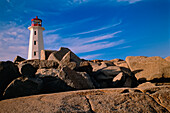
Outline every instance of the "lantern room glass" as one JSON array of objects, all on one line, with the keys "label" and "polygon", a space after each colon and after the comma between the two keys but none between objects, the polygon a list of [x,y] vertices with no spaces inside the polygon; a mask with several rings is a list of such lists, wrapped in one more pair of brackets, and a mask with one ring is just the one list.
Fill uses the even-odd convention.
[{"label": "lantern room glass", "polygon": [[33,20],[31,24],[34,26],[42,26],[42,24],[40,20],[34,20],[34,22]]}]

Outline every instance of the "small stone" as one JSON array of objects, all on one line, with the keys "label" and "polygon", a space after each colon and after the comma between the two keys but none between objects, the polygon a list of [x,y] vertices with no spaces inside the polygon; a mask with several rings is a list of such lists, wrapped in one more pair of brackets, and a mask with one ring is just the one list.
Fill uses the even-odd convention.
[{"label": "small stone", "polygon": [[115,77],[114,76],[113,82],[113,86],[116,87],[122,87],[124,83],[126,78],[125,79],[125,75],[121,72]]}]

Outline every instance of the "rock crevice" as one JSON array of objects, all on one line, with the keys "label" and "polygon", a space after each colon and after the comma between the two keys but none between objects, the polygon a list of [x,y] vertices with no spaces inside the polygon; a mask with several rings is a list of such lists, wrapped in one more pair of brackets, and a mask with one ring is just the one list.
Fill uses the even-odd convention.
[{"label": "rock crevice", "polygon": [[89,105],[90,111],[91,113],[95,113],[92,108],[92,106],[90,102],[90,98],[89,100],[88,96],[85,96],[86,99]]}]

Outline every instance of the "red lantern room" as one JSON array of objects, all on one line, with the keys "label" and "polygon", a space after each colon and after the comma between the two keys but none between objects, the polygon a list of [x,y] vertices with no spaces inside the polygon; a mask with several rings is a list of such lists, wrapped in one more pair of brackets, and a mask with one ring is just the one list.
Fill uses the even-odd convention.
[{"label": "red lantern room", "polygon": [[31,26],[42,26],[42,20],[38,18],[38,16],[35,17],[37,18],[32,19],[31,22],[32,20]]}]

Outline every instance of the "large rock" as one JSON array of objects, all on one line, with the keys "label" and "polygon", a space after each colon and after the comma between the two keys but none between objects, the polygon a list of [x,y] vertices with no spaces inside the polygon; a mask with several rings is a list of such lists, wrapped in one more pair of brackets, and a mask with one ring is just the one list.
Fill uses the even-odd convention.
[{"label": "large rock", "polygon": [[80,64],[75,70],[79,72],[87,72],[90,76],[92,73],[93,68],[92,67],[88,61],[84,61],[80,62]]},{"label": "large rock", "polygon": [[169,103],[170,97],[170,85],[166,86],[155,86],[145,87],[141,87],[137,88],[139,89],[144,93],[145,93],[151,97],[160,105],[166,109],[170,112],[170,101]]},{"label": "large rock", "polygon": [[125,82],[123,86],[124,87],[134,87],[138,86],[139,83],[138,82],[136,78],[134,73],[136,72],[130,72],[132,71],[128,68],[124,67],[120,67],[121,70],[124,74],[126,78]]},{"label": "large rock", "polygon": [[74,90],[74,88],[72,88],[69,86],[63,81],[59,78],[58,77],[48,76],[44,76],[46,77],[41,77],[41,78],[43,81],[43,86],[41,90],[41,93],[44,93],[42,94],[47,93],[51,93],[62,92],[67,91]]},{"label": "large rock", "polygon": [[54,52],[49,55],[48,60],[53,60],[59,63],[61,61],[65,54],[69,52],[70,50],[71,52],[71,50],[67,48],[61,47],[59,50],[59,51]]},{"label": "large rock", "polygon": [[44,69],[38,69],[35,75],[38,77],[47,77],[45,76],[57,77],[57,76],[59,72],[59,70],[54,68],[47,69],[43,68]]},{"label": "large rock", "polygon": [[91,105],[91,109],[92,107],[93,112],[102,113],[110,112],[121,113],[131,113],[148,112],[150,113],[155,112],[168,113],[168,110],[156,102],[155,101],[153,98],[143,93],[139,90],[137,90],[123,89],[125,90],[120,93],[119,93],[115,91],[115,93],[111,93],[108,91],[110,93],[105,94],[95,95],[90,95],[86,97],[88,98]]},{"label": "large rock", "polygon": [[85,72],[77,72],[73,70],[72,70],[66,66],[62,67],[59,73],[58,77],[65,82],[65,83],[73,88],[78,89],[88,89],[95,88],[92,81],[91,80],[90,76]]},{"label": "large rock", "polygon": [[18,70],[18,67],[14,65],[11,61],[6,61],[8,62],[0,62],[0,100],[5,89],[11,81],[15,79],[16,78],[20,77],[21,76]]},{"label": "large rock", "polygon": [[[129,68],[126,68],[127,66],[126,62],[122,60],[115,59],[111,61],[102,61],[100,65],[96,63],[90,62],[91,66],[92,64],[94,74],[93,75],[93,76],[100,85],[100,88],[113,87],[133,87],[137,86],[136,82],[137,82],[136,78],[134,77],[132,72],[131,72]],[[117,62],[120,61],[124,62],[125,66],[114,66],[116,65],[112,62]]]},{"label": "large rock", "polygon": [[80,58],[76,56],[73,52],[69,51],[69,52],[65,54],[65,55],[60,62],[59,61],[60,66],[66,66],[73,70],[74,69],[78,67],[79,67],[81,60]]},{"label": "large rock", "polygon": [[104,68],[100,70],[100,71],[106,75],[107,76],[113,76],[114,77],[121,72],[121,69],[119,67],[115,66],[111,66]]},{"label": "large rock", "polygon": [[143,87],[152,87],[156,86],[152,83],[150,82],[146,82],[141,84],[140,85],[139,83],[138,88]]},{"label": "large rock", "polygon": [[27,77],[25,76],[30,77],[35,77],[35,72],[36,74],[37,69],[30,64],[29,63],[27,64],[20,64],[18,65],[19,71],[21,75]]},{"label": "large rock", "polygon": [[165,108],[170,112],[170,100],[169,102],[170,98],[170,89],[166,90],[162,90],[164,89],[158,91],[154,93],[152,93],[149,95],[153,98],[154,98],[155,101],[159,104]]},{"label": "large rock", "polygon": [[169,56],[164,59],[169,62],[170,62],[170,56]]},{"label": "large rock", "polygon": [[[52,112],[50,113],[59,112],[67,112],[65,113],[71,112],[78,113],[76,112],[103,113],[146,113],[144,112],[151,113],[169,113],[169,99],[168,95],[170,95],[169,87],[165,88],[166,87],[156,87],[156,89],[154,93],[150,94],[143,92],[144,91],[140,89],[124,88],[118,88],[101,89],[87,90],[75,91],[59,93],[40,95],[19,98],[0,101],[0,112],[4,113],[8,113],[12,112],[17,113],[21,113],[26,112],[24,113],[33,112],[43,112],[47,113]],[[149,88],[145,89],[147,91],[148,89]],[[162,100],[157,100],[157,99],[161,99]],[[152,88],[149,89],[152,90]]]},{"label": "large rock", "polygon": [[38,78],[24,77],[20,77],[16,79],[11,82],[5,90],[3,96],[3,98],[12,98],[19,97],[23,96],[34,95],[39,93],[42,87],[43,82],[42,81],[42,80]]},{"label": "large rock", "polygon": [[27,60],[19,56],[17,56],[13,59],[15,60],[12,62],[17,63],[18,63],[22,61]]},{"label": "large rock", "polygon": [[29,63],[30,64],[34,67],[38,69],[43,68],[58,68],[58,66],[59,64],[55,61],[42,60],[36,59],[32,59],[34,60],[26,60],[19,63],[20,64],[25,64]]},{"label": "large rock", "polygon": [[113,78],[113,87],[129,87],[129,88],[131,87],[135,87],[139,84],[135,83],[138,81],[132,77],[134,76],[129,76],[129,75],[123,72],[121,72]]},{"label": "large rock", "polygon": [[41,60],[47,60],[51,53],[56,52],[56,50],[41,50]]},{"label": "large rock", "polygon": [[127,63],[125,63],[127,62],[121,59],[114,59],[109,61],[111,62],[116,66],[122,67],[129,68]]},{"label": "large rock", "polygon": [[170,78],[170,62],[168,62],[164,59],[160,57],[152,57],[136,56],[128,56],[126,59],[126,61],[128,64],[131,70],[131,71],[135,72],[134,71],[138,72],[135,74],[136,79],[142,81],[146,80],[148,81],[164,78]]},{"label": "large rock", "polygon": [[97,71],[107,67],[109,66],[104,62],[101,62],[100,65],[98,63],[90,62],[91,67],[92,65],[93,71],[93,72],[97,72]]}]

